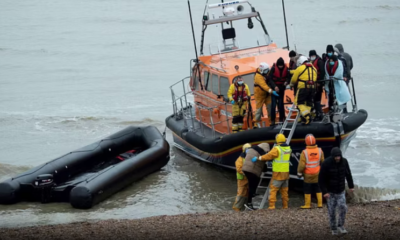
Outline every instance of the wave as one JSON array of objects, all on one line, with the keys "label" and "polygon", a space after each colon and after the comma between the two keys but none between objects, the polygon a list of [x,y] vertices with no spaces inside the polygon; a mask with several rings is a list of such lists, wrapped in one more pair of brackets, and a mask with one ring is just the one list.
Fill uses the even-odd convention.
[{"label": "wave", "polygon": [[378,18],[367,18],[363,19],[359,19],[357,20],[355,19],[349,20],[345,20],[339,21],[340,26],[341,25],[346,24],[354,24],[367,23],[371,23],[380,22],[380,19]]},{"label": "wave", "polygon": [[26,171],[33,167],[29,166],[20,166],[5,164],[0,163],[0,182],[12,177],[13,176]]},{"label": "wave", "polygon": [[400,6],[394,6],[384,5],[380,5],[375,7],[379,9],[390,10],[400,10]]}]

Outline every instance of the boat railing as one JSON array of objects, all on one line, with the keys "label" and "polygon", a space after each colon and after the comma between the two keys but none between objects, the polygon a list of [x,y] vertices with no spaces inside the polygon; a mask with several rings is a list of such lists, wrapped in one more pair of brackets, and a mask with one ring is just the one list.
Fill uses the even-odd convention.
[{"label": "boat railing", "polygon": [[[191,77],[186,77],[177,82],[170,86],[172,100],[173,110],[173,116],[178,120],[183,119],[185,128],[189,128],[189,131],[199,132],[205,137],[204,130],[204,126],[209,125],[212,133],[212,137],[216,137],[216,125],[226,122],[229,135],[230,131],[230,122],[233,117],[228,115],[228,105],[232,105],[229,103],[218,101],[207,96],[187,89],[188,84],[190,83]],[[204,99],[209,102],[216,103],[212,106],[206,106],[199,102],[194,102],[196,108],[193,110],[193,105],[190,98],[193,98],[195,95]],[[214,109],[220,109],[223,108],[225,117],[219,121],[215,122],[213,118]],[[202,123],[202,118],[204,114],[201,110],[205,110],[208,112],[207,117],[210,121],[206,123]],[[198,111],[199,117],[198,121],[196,118],[196,110]],[[181,88],[180,93],[177,93],[178,88]]]}]

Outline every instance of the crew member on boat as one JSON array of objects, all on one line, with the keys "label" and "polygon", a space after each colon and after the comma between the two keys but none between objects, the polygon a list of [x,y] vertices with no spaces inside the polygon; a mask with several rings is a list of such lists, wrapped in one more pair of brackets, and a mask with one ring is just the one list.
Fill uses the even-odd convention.
[{"label": "crew member on boat", "polygon": [[288,196],[289,181],[290,175],[289,176],[290,163],[290,159],[292,151],[290,147],[286,142],[286,137],[282,134],[277,134],[276,139],[276,146],[268,153],[264,155],[257,157],[251,158],[252,162],[263,161],[272,161],[272,168],[273,172],[269,187],[270,190],[269,195],[269,209],[275,209],[276,197],[278,190],[281,193],[283,209],[288,209],[289,194]]},{"label": "crew member on boat", "polygon": [[232,124],[232,132],[235,133],[239,131],[242,131],[243,123],[243,119],[246,112],[246,108],[251,95],[248,85],[244,83],[242,76],[238,76],[237,79],[230,87],[227,94],[230,101],[232,105],[232,117],[233,115]]},{"label": "crew member on boat", "polygon": [[247,150],[252,146],[248,143],[247,143],[243,145],[241,154],[238,158],[235,163],[235,166],[237,171],[236,176],[237,174],[237,194],[233,208],[236,211],[240,211],[245,209],[244,205],[247,203],[248,199],[249,187],[249,183],[247,178],[244,174],[243,170],[242,170],[245,160]]},{"label": "crew member on boat", "polygon": [[314,98],[314,100],[315,120],[322,120],[322,115],[323,115],[321,103],[323,91],[323,81],[325,78],[325,67],[324,62],[315,50],[310,50],[309,55],[311,62],[316,69],[318,73],[317,81],[316,86],[316,90]]},{"label": "crew member on boat", "polygon": [[291,80],[291,86],[297,86],[297,92],[294,103],[299,109],[301,117],[300,119],[303,123],[307,125],[311,122],[311,109],[313,105],[313,100],[315,92],[315,84],[318,75],[317,71],[313,65],[309,61],[307,57],[301,56],[298,60],[299,67],[295,70]]},{"label": "crew member on boat", "polygon": [[268,76],[268,85],[278,93],[280,97],[272,96],[271,112],[271,116],[269,116],[271,120],[271,126],[275,126],[276,112],[276,107],[278,104],[279,120],[280,122],[284,122],[285,118],[284,99],[286,86],[290,83],[290,74],[288,69],[286,66],[283,58],[279,58],[275,64],[272,67]]},{"label": "crew member on boat", "polygon": [[255,75],[254,80],[254,96],[256,103],[256,112],[254,122],[254,128],[261,127],[260,124],[262,112],[264,104],[266,105],[269,118],[271,115],[271,93],[275,95],[275,96],[279,96],[276,92],[267,85],[265,76],[269,75],[270,68],[268,64],[264,62],[262,62],[259,66]]},{"label": "crew member on boat", "polygon": [[311,134],[309,134],[305,137],[306,149],[301,152],[297,173],[300,178],[304,176],[304,184],[303,182],[304,191],[305,205],[301,206],[302,209],[311,209],[311,195],[313,192],[316,193],[318,204],[318,208],[322,208],[323,204],[322,199],[322,192],[319,186],[318,182],[320,167],[324,160],[324,154],[321,148],[318,148],[315,137]]}]

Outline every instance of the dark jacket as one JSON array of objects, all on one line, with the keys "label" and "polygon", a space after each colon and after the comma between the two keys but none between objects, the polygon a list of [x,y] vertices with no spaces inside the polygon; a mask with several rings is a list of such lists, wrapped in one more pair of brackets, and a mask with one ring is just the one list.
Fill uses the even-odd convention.
[{"label": "dark jacket", "polygon": [[[274,90],[277,85],[275,83],[273,79],[274,79],[275,68],[275,64],[274,64],[269,72],[267,79],[267,84],[270,85],[268,86]],[[289,68],[287,68],[287,74],[286,78],[285,83],[289,84],[290,82],[291,76],[289,70]],[[278,87],[282,87],[283,89],[287,87],[282,85]],[[281,72],[285,69],[279,69]]]},{"label": "dark jacket", "polygon": [[326,159],[323,163],[320,170],[319,179],[319,184],[323,193],[323,194],[330,193],[337,193],[335,194],[342,193],[345,189],[345,180],[347,180],[348,185],[350,189],[354,188],[354,184],[349,165],[347,159],[341,157],[340,163],[336,163],[334,156],[342,156],[341,149],[334,147],[331,152],[331,156]]},{"label": "dark jacket", "polygon": [[[317,65],[319,69],[318,70],[318,76],[317,80],[324,80],[325,76],[325,61],[317,55],[317,59],[318,59]],[[314,66],[314,63],[313,64]]]},{"label": "dark jacket", "polygon": [[344,49],[342,45],[342,44],[338,43],[340,44],[336,44],[335,46],[339,51],[340,53],[346,61],[347,67],[347,75],[350,79],[351,75],[351,71],[353,68],[353,61],[351,55],[345,52],[344,53]]}]

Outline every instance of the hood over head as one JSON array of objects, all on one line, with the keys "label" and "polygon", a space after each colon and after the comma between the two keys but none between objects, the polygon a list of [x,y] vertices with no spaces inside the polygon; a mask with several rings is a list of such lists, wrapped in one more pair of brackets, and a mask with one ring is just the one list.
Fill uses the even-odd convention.
[{"label": "hood over head", "polygon": [[333,158],[338,156],[342,157],[342,151],[339,149],[341,148],[335,147],[333,149],[332,147],[331,154],[331,155]]},{"label": "hood over head", "polygon": [[336,47],[340,52],[341,53],[345,52],[344,51],[343,45],[340,43],[339,43],[335,45],[335,49]]}]

